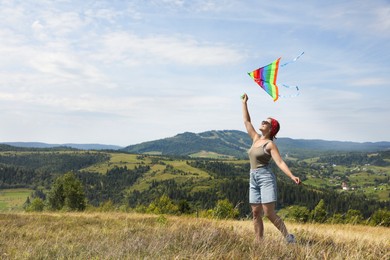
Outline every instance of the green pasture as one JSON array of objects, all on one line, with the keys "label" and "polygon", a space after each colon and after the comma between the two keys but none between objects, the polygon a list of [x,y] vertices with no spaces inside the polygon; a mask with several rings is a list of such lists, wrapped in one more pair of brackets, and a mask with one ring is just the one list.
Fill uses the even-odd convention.
[{"label": "green pasture", "polygon": [[349,170],[348,167],[340,165],[335,166],[333,167],[334,173],[339,173],[343,174],[347,171]]},{"label": "green pasture", "polygon": [[329,186],[338,186],[334,183],[330,182],[330,180],[329,179],[317,178],[310,176],[308,176],[306,180],[303,182],[304,184],[316,187],[323,188]]},{"label": "green pasture", "polygon": [[363,188],[364,193],[369,197],[372,197],[378,199],[382,201],[389,200],[390,198],[390,185],[379,185],[375,187],[373,186]]},{"label": "green pasture", "polygon": [[30,196],[32,192],[32,190],[28,189],[0,189],[0,212],[11,211],[19,211],[23,209],[23,205],[25,202],[28,196]]},{"label": "green pasture", "polygon": [[357,186],[361,188],[367,196],[379,199],[380,200],[389,200],[390,192],[390,185],[386,168],[380,167],[370,167],[370,169],[376,172],[382,172],[379,174],[375,174],[368,172],[359,172],[349,175],[349,179],[351,186]]},{"label": "green pasture", "polygon": [[205,192],[210,189],[210,186],[204,185],[200,186],[199,184],[199,186],[195,186],[191,191],[192,193],[201,192]]},{"label": "green pasture", "polygon": [[369,166],[369,169],[373,170],[376,173],[384,174],[390,176],[390,167],[373,166]]},{"label": "green pasture", "polygon": [[235,157],[233,156],[229,156],[221,154],[219,154],[214,152],[204,151],[200,151],[202,152],[195,153],[190,155],[190,157],[195,158],[203,158],[220,159],[231,159]]},{"label": "green pasture", "polygon": [[115,167],[125,167],[125,166],[129,169],[133,169],[138,165],[142,163],[148,164],[152,161],[147,157],[143,159],[138,159],[139,155],[134,154],[118,153],[109,153],[111,159],[107,162],[98,163],[90,166],[83,169],[82,170],[91,172],[95,172],[103,174]]},{"label": "green pasture", "polygon": [[162,155],[162,152],[158,151],[149,151],[151,152],[146,152],[142,154],[149,155]]},{"label": "green pasture", "polygon": [[[233,159],[232,160],[228,160],[224,161],[227,163],[238,164],[249,164],[249,159]],[[250,169],[248,167],[248,173]]]},{"label": "green pasture", "polygon": [[375,185],[375,182],[386,182],[387,180],[387,176],[374,174],[369,173],[365,172],[358,172],[360,173],[355,173],[350,175],[349,177],[350,183],[358,186]]},{"label": "green pasture", "polygon": [[[148,189],[150,184],[153,181],[162,181],[166,180],[173,179],[179,184],[184,182],[190,179],[194,181],[200,181],[210,177],[208,173],[196,168],[192,167],[187,164],[185,160],[160,160],[165,164],[156,164],[152,165],[150,170],[146,173],[144,177],[131,187],[129,189],[130,192],[135,190],[142,191]],[[171,170],[166,170],[168,165],[172,166],[174,168]]]},{"label": "green pasture", "polygon": [[167,162],[167,160],[165,163],[172,165],[174,168],[180,170],[184,172],[191,173],[191,175],[195,175],[198,177],[205,178],[210,176],[209,174],[197,168],[195,168],[187,164],[186,161],[182,160],[174,160],[176,161],[171,161]]},{"label": "green pasture", "polygon": [[315,163],[318,161],[319,157],[311,157],[313,158],[308,158],[301,161],[308,163],[308,164]]}]

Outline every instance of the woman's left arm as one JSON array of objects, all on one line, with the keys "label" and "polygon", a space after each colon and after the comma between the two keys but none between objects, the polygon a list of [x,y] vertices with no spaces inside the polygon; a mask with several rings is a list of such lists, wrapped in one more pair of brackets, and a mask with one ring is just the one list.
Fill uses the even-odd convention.
[{"label": "woman's left arm", "polygon": [[277,166],[291,179],[297,184],[300,184],[301,182],[299,178],[299,177],[294,176],[287,165],[283,160],[280,155],[279,151],[276,145],[272,142],[269,143],[270,153]]}]

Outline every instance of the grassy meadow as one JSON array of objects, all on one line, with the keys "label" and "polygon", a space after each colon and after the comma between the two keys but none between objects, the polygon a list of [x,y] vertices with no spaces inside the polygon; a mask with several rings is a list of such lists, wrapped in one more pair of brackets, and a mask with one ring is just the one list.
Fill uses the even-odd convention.
[{"label": "grassy meadow", "polygon": [[0,189],[0,212],[11,211],[18,211],[23,210],[23,205],[27,198],[27,197],[31,195],[32,191],[33,190],[27,189]]},{"label": "grassy meadow", "polygon": [[308,224],[286,223],[291,233],[295,233],[298,242],[294,244],[286,244],[277,230],[269,222],[265,222],[265,239],[260,242],[254,242],[252,224],[250,220],[238,221],[228,220],[224,221],[182,216],[182,217],[111,212],[102,213],[88,212],[81,213],[0,213],[0,259],[7,259],[390,259],[390,228],[346,225]]}]

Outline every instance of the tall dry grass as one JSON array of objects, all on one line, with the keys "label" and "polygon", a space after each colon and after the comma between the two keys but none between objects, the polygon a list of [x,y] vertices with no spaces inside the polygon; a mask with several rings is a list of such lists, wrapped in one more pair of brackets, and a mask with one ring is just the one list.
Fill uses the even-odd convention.
[{"label": "tall dry grass", "polygon": [[390,229],[381,227],[356,226],[346,225],[320,225],[287,223],[288,228],[297,236],[298,244],[287,245],[273,225],[265,221],[265,239],[259,243],[255,243],[251,221],[223,221],[186,217],[161,216],[130,213],[9,213],[0,215],[0,259],[7,259],[390,259]]}]

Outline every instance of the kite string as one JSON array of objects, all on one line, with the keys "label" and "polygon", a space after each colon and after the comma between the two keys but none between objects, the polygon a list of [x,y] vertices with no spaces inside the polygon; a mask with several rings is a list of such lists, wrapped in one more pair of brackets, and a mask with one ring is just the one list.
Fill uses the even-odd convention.
[{"label": "kite string", "polygon": [[294,62],[300,58],[304,53],[303,51],[302,53],[292,60],[281,65],[279,66],[283,67],[290,63]]},{"label": "kite string", "polygon": [[288,88],[295,88],[297,92],[296,94],[292,95],[278,95],[278,96],[283,98],[290,97],[296,97],[300,95],[300,92],[298,86],[290,86],[283,84],[282,85],[283,87]]},{"label": "kite string", "polygon": [[[290,86],[283,84],[282,85],[283,87],[288,88],[295,88],[297,92],[297,93],[293,95],[294,94],[290,95],[278,95],[278,96],[283,98],[288,97],[296,97],[300,95],[300,92],[298,86]],[[302,53],[292,60],[281,65],[279,66],[283,67],[298,60],[304,53],[303,51]]]}]

